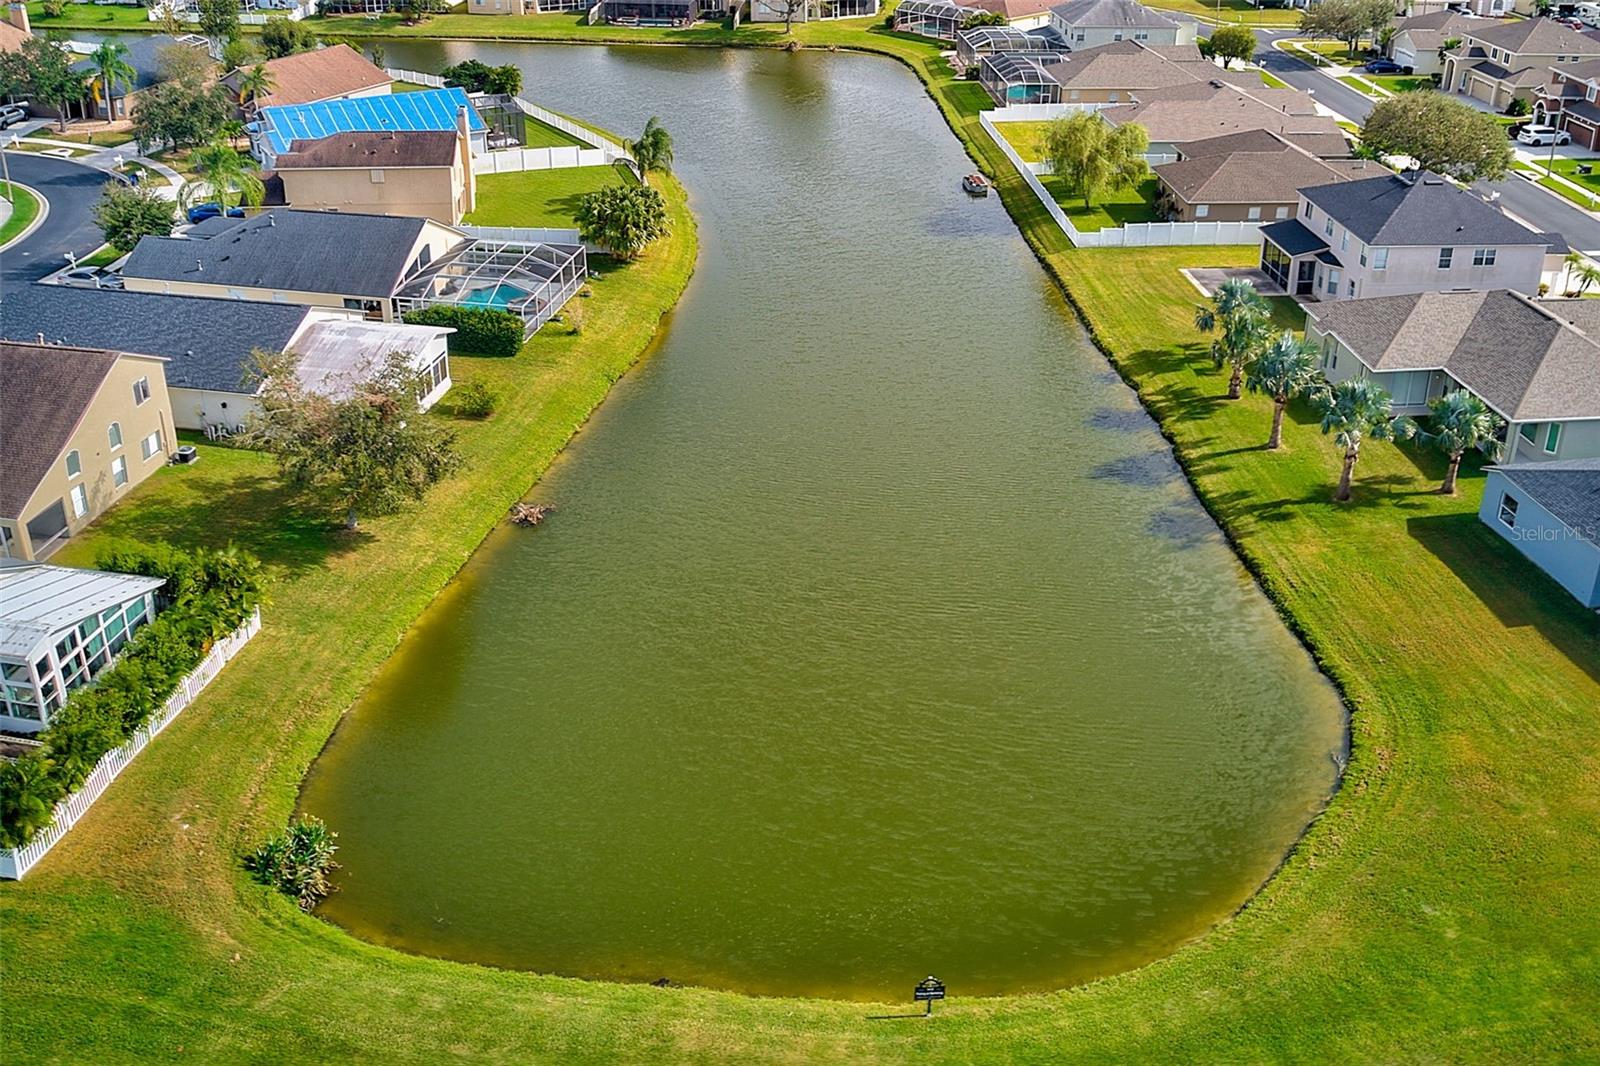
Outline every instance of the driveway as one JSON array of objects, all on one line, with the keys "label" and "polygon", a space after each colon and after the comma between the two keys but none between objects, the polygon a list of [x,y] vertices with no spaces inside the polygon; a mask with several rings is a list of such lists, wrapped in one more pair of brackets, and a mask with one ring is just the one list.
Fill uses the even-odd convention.
[{"label": "driveway", "polygon": [[[1593,255],[1600,254],[1600,220],[1524,179],[1513,177],[1499,182],[1474,184],[1473,189],[1488,199],[1498,192],[1497,202],[1503,209],[1538,230],[1560,233],[1570,245]],[[1312,93],[1317,102],[1353,122],[1361,124],[1373,108],[1374,101],[1337,80],[1323,74],[1310,64],[1273,47],[1273,42],[1299,35],[1295,30],[1256,30],[1260,49],[1255,58],[1262,67],[1291,86]]]},{"label": "driveway", "polygon": [[80,257],[88,254],[103,243],[103,237],[90,212],[104,185],[113,179],[101,170],[33,153],[5,152],[6,160],[12,180],[37,190],[50,204],[46,218],[25,240],[0,254],[0,334],[4,333],[4,296],[17,286],[30,283],[65,266],[68,251]]}]

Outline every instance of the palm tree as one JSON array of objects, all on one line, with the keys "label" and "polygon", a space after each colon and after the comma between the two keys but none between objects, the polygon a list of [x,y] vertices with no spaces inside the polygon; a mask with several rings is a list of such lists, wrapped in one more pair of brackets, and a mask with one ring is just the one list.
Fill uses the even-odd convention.
[{"label": "palm tree", "polygon": [[1388,393],[1368,380],[1351,378],[1314,394],[1313,402],[1322,416],[1321,429],[1324,434],[1333,433],[1337,444],[1344,448],[1343,464],[1335,499],[1343,503],[1351,498],[1351,480],[1362,444],[1367,438],[1383,440],[1409,436],[1413,428],[1408,420],[1392,421],[1389,415],[1391,399]]},{"label": "palm tree", "polygon": [[265,187],[251,160],[227,144],[218,140],[192,151],[190,159],[197,177],[185,184],[179,192],[180,206],[187,208],[202,189],[208,198],[220,204],[225,212],[233,193],[238,192],[240,203],[258,206],[264,198]]},{"label": "palm tree", "polygon": [[0,765],[0,846],[21,847],[50,826],[54,817],[55,804],[62,792],[53,779],[53,763],[45,756],[25,757]]},{"label": "palm tree", "polygon": [[232,118],[223,122],[219,128],[219,135],[225,139],[230,146],[236,147],[246,133],[246,124],[238,118]]},{"label": "palm tree", "polygon": [[1201,332],[1218,334],[1211,347],[1212,358],[1217,369],[1228,363],[1232,366],[1227,395],[1230,400],[1240,398],[1245,367],[1270,338],[1270,308],[1248,279],[1228,278],[1213,293],[1210,304],[1197,305],[1194,319],[1195,327]]},{"label": "palm tree", "polygon": [[673,145],[671,136],[653,115],[648,121],[638,141],[624,141],[624,148],[637,166],[642,181],[648,185],[648,173],[652,171],[670,173],[673,160]]},{"label": "palm tree", "polygon": [[[1574,251],[1565,256],[1564,263],[1567,269],[1568,283],[1568,291],[1580,296],[1587,292],[1591,287],[1600,282],[1600,267],[1579,252]],[[1576,290],[1572,288],[1576,283]]]},{"label": "palm tree", "polygon": [[112,122],[117,119],[116,102],[116,90],[119,83],[126,88],[136,84],[137,72],[127,60],[129,49],[121,43],[105,40],[89,55],[106,100],[108,117]]},{"label": "palm tree", "polygon": [[1247,369],[1246,386],[1250,391],[1269,395],[1275,404],[1267,449],[1274,450],[1281,446],[1282,426],[1287,403],[1294,397],[1310,390],[1321,377],[1316,366],[1317,348],[1315,344],[1302,338],[1297,338],[1292,331],[1286,330],[1270,344]]},{"label": "palm tree", "polygon": [[1441,494],[1454,495],[1461,458],[1468,449],[1475,449],[1497,462],[1505,450],[1498,436],[1505,423],[1478,397],[1463,389],[1457,389],[1430,401],[1429,430],[1415,433],[1419,440],[1437,447],[1444,452],[1449,461],[1445,478],[1439,490]]},{"label": "palm tree", "polygon": [[246,71],[241,71],[237,81],[237,94],[240,105],[248,112],[253,111],[256,101],[272,92],[275,88],[275,80],[271,72],[262,64],[257,64]]}]

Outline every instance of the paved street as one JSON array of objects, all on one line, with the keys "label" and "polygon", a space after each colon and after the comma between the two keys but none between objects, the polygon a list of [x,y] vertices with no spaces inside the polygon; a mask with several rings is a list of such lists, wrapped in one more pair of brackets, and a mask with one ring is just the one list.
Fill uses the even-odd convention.
[{"label": "paved street", "polygon": [[[1521,178],[1513,177],[1497,183],[1478,183],[1472,187],[1486,198],[1499,192],[1499,202],[1503,208],[1539,230],[1558,232],[1574,247],[1593,253],[1600,253],[1600,220]],[[1273,41],[1298,36],[1294,31],[1274,30],[1256,30],[1261,46],[1256,58],[1263,68],[1294,87],[1312,93],[1318,102],[1352,122],[1362,123],[1372,108],[1374,101],[1344,84],[1319,72],[1309,64],[1273,47]]]},{"label": "paved street", "polygon": [[0,328],[4,323],[4,297],[18,286],[25,285],[67,265],[66,252],[84,257],[103,243],[103,237],[90,212],[105,183],[110,179],[105,173],[77,164],[32,153],[6,152],[6,161],[12,180],[37,190],[47,199],[50,208],[43,222],[21,243],[6,250],[0,258]]}]

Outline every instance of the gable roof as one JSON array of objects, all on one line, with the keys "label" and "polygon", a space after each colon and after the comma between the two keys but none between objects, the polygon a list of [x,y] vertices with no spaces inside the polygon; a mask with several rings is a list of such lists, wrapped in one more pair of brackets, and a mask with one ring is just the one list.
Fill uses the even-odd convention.
[{"label": "gable roof", "polygon": [[[1075,50],[1061,55],[1051,68],[1051,76],[1064,86],[1081,89],[1111,89],[1129,91],[1192,85],[1205,81],[1225,78],[1228,74],[1201,56],[1194,45],[1151,47],[1139,42],[1125,40]],[[1256,78],[1255,71],[1249,71],[1250,78]]]},{"label": "gable roof", "polygon": [[[1134,103],[1109,107],[1098,113],[1113,126],[1133,121],[1145,126],[1151,143],[1184,143],[1247,130],[1268,130],[1296,142],[1316,154],[1348,154],[1347,142],[1333,117],[1318,114],[1310,97],[1295,90],[1243,90],[1218,78],[1206,81],[1142,91]],[[1306,137],[1314,138],[1309,144],[1300,140]]]},{"label": "gable roof", "polygon": [[[1152,168],[1159,180],[1177,196],[1190,203],[1294,203],[1302,187],[1334,181],[1346,181],[1383,170],[1380,164],[1354,160],[1361,169],[1333,166],[1267,131],[1247,131],[1180,146],[1184,158]],[[1219,142],[1230,142],[1239,148],[1214,147]]]},{"label": "gable roof", "polygon": [[[206,39],[198,34],[185,34],[177,37],[165,34],[136,36],[123,42],[129,51],[124,60],[136,71],[133,86],[119,82],[117,88],[118,94],[145,89],[162,80],[161,56],[169,47],[189,47],[204,51],[207,45]],[[72,64],[72,71],[93,76],[97,68],[93,60],[86,58]]]},{"label": "gable roof", "polygon": [[1145,27],[1177,27],[1177,21],[1132,0],[1070,0],[1051,8],[1052,15],[1066,23],[1077,27],[1118,28],[1138,26]]},{"label": "gable roof", "polygon": [[275,157],[276,170],[359,167],[443,167],[453,165],[457,157],[458,133],[445,131],[355,132],[335,134],[326,137],[292,142],[291,150]]},{"label": "gable roof", "polygon": [[973,6],[994,13],[1000,14],[1010,21],[1040,14],[1049,10],[1056,0],[967,0]]},{"label": "gable roof", "polygon": [[275,208],[238,222],[232,227],[200,241],[179,237],[146,236],[140,240],[122,268],[126,278],[323,293],[356,297],[385,298],[394,295],[412,260],[412,251],[428,220],[416,217]]},{"label": "gable roof", "polygon": [[[393,79],[380,68],[345,43],[268,60],[262,64],[272,77],[273,90],[257,100],[260,107],[307,104],[356,94],[392,84]],[[236,69],[224,79],[236,86],[239,73]]]},{"label": "gable roof", "polygon": [[1600,55],[1600,44],[1578,32],[1548,18],[1514,20],[1465,29],[1460,36],[1514,53]]},{"label": "gable roof", "polygon": [[1369,245],[1467,245],[1479,242],[1496,245],[1548,245],[1550,240],[1518,223],[1472,193],[1429,171],[1302,188],[1303,196]]},{"label": "gable roof", "polygon": [[0,52],[12,52],[20,50],[23,42],[27,40],[32,35],[0,17]]},{"label": "gable roof", "polygon": [[1310,306],[1306,310],[1321,331],[1334,333],[1373,371],[1443,369],[1508,420],[1516,422],[1600,418],[1600,347],[1588,334],[1559,315],[1561,301],[1540,304],[1510,290],[1448,291],[1348,300]]},{"label": "gable roof", "polygon": [[117,351],[0,341],[0,452],[0,515],[16,519],[65,447],[121,354]]},{"label": "gable roof", "polygon": [[1600,459],[1589,458],[1508,464],[1493,467],[1584,540],[1600,546]]},{"label": "gable roof", "polygon": [[14,658],[32,659],[40,643],[51,639],[56,633],[106,609],[132,601],[162,587],[167,579],[103,571],[12,561],[0,562],[0,652]]},{"label": "gable roof", "polygon": [[400,130],[455,130],[459,111],[465,108],[469,131],[484,131],[486,125],[461,87],[321,101],[313,103],[265,107],[259,113],[258,124],[273,154],[290,150],[291,142],[297,139],[314,139],[338,132]]},{"label": "gable roof", "polygon": [[312,311],[307,306],[256,301],[221,301],[217,299],[30,283],[8,290],[0,304],[0,333],[30,338],[42,333],[48,342],[124,350],[168,358],[164,371],[169,387],[251,393],[244,385],[254,348],[277,352],[286,349]]}]

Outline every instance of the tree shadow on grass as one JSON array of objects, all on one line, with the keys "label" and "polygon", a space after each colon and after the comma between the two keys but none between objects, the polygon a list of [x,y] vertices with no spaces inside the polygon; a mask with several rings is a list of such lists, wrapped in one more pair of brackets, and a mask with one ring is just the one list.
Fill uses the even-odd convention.
[{"label": "tree shadow on grass", "polygon": [[1583,608],[1572,595],[1504,540],[1485,527],[1474,512],[1414,517],[1406,521],[1409,535],[1446,565],[1508,629],[1531,627],[1600,684],[1600,616]]}]

